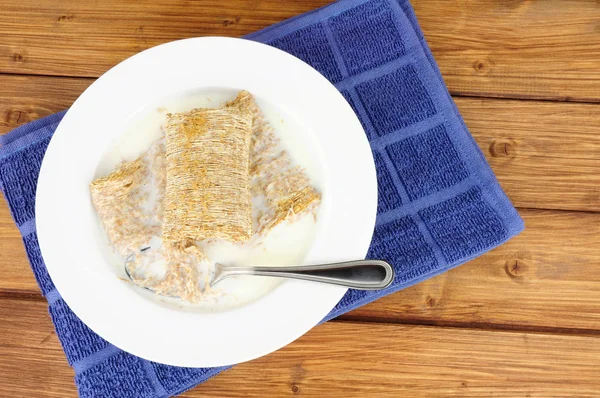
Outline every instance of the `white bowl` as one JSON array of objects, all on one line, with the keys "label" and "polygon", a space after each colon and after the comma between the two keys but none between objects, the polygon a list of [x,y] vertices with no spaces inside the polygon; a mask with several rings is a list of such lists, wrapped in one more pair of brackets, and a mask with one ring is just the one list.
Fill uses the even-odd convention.
[{"label": "white bowl", "polygon": [[78,317],[96,333],[119,348],[146,359],[176,366],[203,367],[229,365],[253,359],[279,349],[302,335],[324,318],[346,292],[344,288],[297,281],[286,281],[273,291],[260,299],[239,308],[220,312],[183,311],[152,301],[118,278],[112,265],[106,263],[106,248],[98,238],[97,222],[88,189],[101,159],[136,114],[160,99],[203,88],[244,89],[276,106],[303,126],[321,159],[324,176],[323,199],[320,217],[324,217],[314,243],[306,258],[305,263],[329,262],[365,258],[372,235],[376,217],[377,189],[375,169],[371,150],[361,125],[351,108],[334,86],[307,64],[284,52],[266,45],[240,39],[209,37],[177,41],[155,47],[131,57],[110,70],[89,87],[71,107],[52,138],[41,167],[36,200],[36,221],[41,251],[50,275],[62,297]]}]

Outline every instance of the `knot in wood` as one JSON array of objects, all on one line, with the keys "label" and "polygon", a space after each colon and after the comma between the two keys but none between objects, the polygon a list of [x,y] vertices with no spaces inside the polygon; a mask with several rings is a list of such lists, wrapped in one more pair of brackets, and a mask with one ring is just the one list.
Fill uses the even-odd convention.
[{"label": "knot in wood", "polygon": [[473,66],[475,70],[476,71],[482,73],[486,71],[486,64],[482,61],[477,60],[477,61],[474,62]]},{"label": "knot in wood", "polygon": [[427,307],[432,308],[436,305],[436,301],[435,298],[431,296],[427,296],[426,303]]},{"label": "knot in wood", "polygon": [[501,138],[495,140],[491,143],[489,148],[490,154],[494,157],[514,157],[516,154],[516,146],[517,148],[516,142],[510,139]]},{"label": "knot in wood", "polygon": [[528,267],[525,261],[521,259],[508,259],[505,264],[505,269],[508,276],[512,278],[522,278],[528,270]]},{"label": "knot in wood", "polygon": [[19,124],[23,122],[29,121],[29,118],[27,116],[26,112],[20,111],[22,110],[13,109],[9,109],[5,112],[4,119],[5,123],[10,126]]},{"label": "knot in wood", "polygon": [[239,17],[234,17],[236,18],[230,18],[223,20],[222,25],[226,27],[228,26],[235,25],[239,23],[240,19]]},{"label": "knot in wood", "polygon": [[60,22],[69,21],[70,21],[75,17],[71,14],[66,14],[58,17],[58,21]]}]

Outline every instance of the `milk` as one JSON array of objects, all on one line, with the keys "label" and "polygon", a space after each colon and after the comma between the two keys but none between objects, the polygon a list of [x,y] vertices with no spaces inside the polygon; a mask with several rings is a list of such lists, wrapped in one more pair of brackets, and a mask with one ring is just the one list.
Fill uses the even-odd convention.
[{"label": "milk", "polygon": [[[312,246],[320,225],[321,219],[319,215],[323,209],[319,209],[316,217],[312,214],[303,215],[293,222],[283,222],[263,237],[254,236],[249,243],[239,244],[222,241],[201,244],[203,250],[212,261],[227,265],[245,266],[258,265],[300,265]],[[119,166],[121,162],[135,159],[147,150],[153,142],[162,137],[166,113],[187,111],[194,108],[207,107],[217,107],[234,98],[237,92],[230,90],[204,90],[169,99],[145,107],[134,115],[119,137],[102,159],[97,169],[96,176],[107,175]],[[253,301],[269,293],[281,283],[281,279],[251,276],[237,276],[225,280],[216,285],[202,302],[193,304],[183,302],[179,299],[167,298],[155,295],[148,291],[132,285],[139,293],[162,304],[193,311],[221,311],[240,306]],[[315,146],[299,124],[272,104],[256,98],[266,120],[273,126],[282,146],[290,155],[294,162],[304,168],[314,187],[323,192],[324,184],[319,156],[314,150]],[[121,257],[111,253],[105,257],[113,264],[117,275],[122,275],[123,263]],[[212,275],[213,263],[206,263],[199,266],[204,278],[209,279]]]}]

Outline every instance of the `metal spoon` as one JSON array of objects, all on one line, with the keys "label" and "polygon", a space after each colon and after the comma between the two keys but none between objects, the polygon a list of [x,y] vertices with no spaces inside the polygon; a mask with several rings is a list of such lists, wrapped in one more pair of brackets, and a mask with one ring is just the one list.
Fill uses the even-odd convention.
[{"label": "metal spoon", "polygon": [[[211,287],[229,277],[242,275],[247,276],[263,276],[296,279],[343,286],[359,290],[377,290],[386,288],[392,283],[394,276],[394,270],[390,264],[381,260],[358,260],[352,261],[318,265],[298,266],[281,266],[277,267],[267,266],[229,266],[216,263],[214,275],[210,283]],[[133,253],[125,260],[125,271],[129,279],[133,281],[126,265],[136,257]]]},{"label": "metal spoon", "polygon": [[376,290],[383,289],[389,286],[393,280],[394,272],[390,264],[380,260],[358,260],[346,262],[304,266],[282,266],[278,267],[244,266],[228,266],[217,263],[215,265],[215,273],[210,285],[213,286],[217,283],[229,277],[237,275],[250,275],[297,279],[343,286],[360,290]]}]

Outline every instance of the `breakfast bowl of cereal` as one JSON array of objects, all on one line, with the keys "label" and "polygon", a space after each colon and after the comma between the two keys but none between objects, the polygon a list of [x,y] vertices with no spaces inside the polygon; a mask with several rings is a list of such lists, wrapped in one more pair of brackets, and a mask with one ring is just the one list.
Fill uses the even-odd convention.
[{"label": "breakfast bowl of cereal", "polygon": [[257,276],[235,276],[212,286],[216,263],[238,266],[276,266],[317,264],[362,259],[366,255],[376,221],[377,187],[373,155],[359,120],[338,90],[314,69],[293,56],[269,46],[241,39],[213,37],[182,40],[151,48],[120,63],[92,84],[67,112],[50,143],[41,168],[36,197],[36,221],[40,246],[48,270],[61,296],[79,318],[105,340],[126,351],[146,359],[171,365],[197,367],[230,365],[259,357],[287,345],[321,321],[334,307],[347,290],[343,287]]}]

